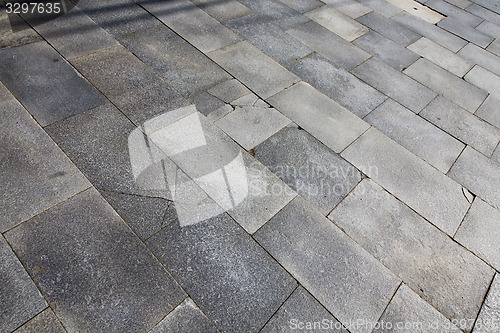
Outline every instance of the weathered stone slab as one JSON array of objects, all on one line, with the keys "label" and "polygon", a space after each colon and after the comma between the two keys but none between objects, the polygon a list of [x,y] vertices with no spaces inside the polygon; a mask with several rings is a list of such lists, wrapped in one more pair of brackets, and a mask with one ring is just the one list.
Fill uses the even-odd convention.
[{"label": "weathered stone slab", "polygon": [[[358,186],[329,216],[332,220],[360,245],[373,255],[398,276],[416,293],[450,319],[467,318],[475,318],[478,312],[494,272],[488,265],[452,240],[445,234],[430,224],[417,214],[388,193],[372,180],[365,179]],[[470,331],[473,321],[467,321],[466,330]],[[412,307],[402,307],[401,311],[410,310]]]},{"label": "weathered stone slab", "polygon": [[[348,324],[360,318],[370,321],[377,321],[399,284],[400,280],[327,219],[317,211],[313,209],[307,201],[298,197],[288,205],[256,233],[255,238],[287,270],[342,323]],[[353,325],[350,332],[371,332],[366,326],[357,327]]]},{"label": "weathered stone slab", "polygon": [[384,0],[359,0],[357,1],[371,8],[376,12],[388,18],[389,18],[402,11],[402,9],[395,6]]},{"label": "weathered stone slab", "polygon": [[498,105],[500,105],[500,97],[496,97],[490,94],[487,98],[479,108],[474,114],[484,120],[500,129],[500,112],[498,112]]},{"label": "weathered stone slab", "polygon": [[500,314],[500,305],[499,301],[500,297],[500,275],[496,274],[482,308],[474,326],[473,333],[492,333],[497,332],[499,327],[498,323],[498,319]]},{"label": "weathered stone slab", "polygon": [[499,26],[488,21],[484,21],[484,22],[477,26],[476,29],[479,31],[496,39],[500,39],[500,28]]},{"label": "weathered stone slab", "polygon": [[463,24],[459,21],[450,17],[447,17],[438,23],[437,25],[442,28],[468,41],[478,45],[484,48],[488,46],[493,40],[493,38],[469,26]]},{"label": "weathered stone slab", "polygon": [[248,15],[252,14],[252,10],[235,0],[229,0],[222,2],[216,2],[209,0],[192,0],[191,2],[198,6],[201,9],[221,23]]},{"label": "weathered stone slab", "polygon": [[492,53],[498,56],[500,56],[500,39],[496,39],[485,49]]},{"label": "weathered stone slab", "polygon": [[498,14],[500,14],[500,4],[495,0],[474,0],[475,3],[481,5],[481,6],[490,10]]},{"label": "weathered stone slab", "polygon": [[441,0],[430,0],[425,3],[426,7],[427,6],[442,14],[446,15],[447,17],[451,17],[457,20],[463,24],[467,25],[471,27],[475,27],[479,25],[483,20],[483,19],[468,12],[461,8],[459,8],[455,5],[449,2]]},{"label": "weathered stone slab", "polygon": [[497,75],[500,75],[500,57],[493,54],[473,44],[470,43],[464,47],[458,54],[462,57],[468,60]]},{"label": "weathered stone slab", "polygon": [[[251,9],[256,13],[271,22],[273,22],[285,30],[289,29],[295,26],[299,25],[308,21],[307,17],[303,15],[298,11],[286,5],[282,1],[270,0],[239,0],[239,2]],[[305,3],[305,0],[300,2]]]},{"label": "weathered stone slab", "polygon": [[38,333],[42,332],[59,333],[66,333],[66,331],[61,324],[53,312],[49,307],[33,318],[15,331],[13,333]]},{"label": "weathered stone slab", "polygon": [[2,2],[0,5],[0,50],[6,48],[18,46],[31,43],[36,42],[43,40],[21,17],[7,14],[5,4]]},{"label": "weathered stone slab", "polygon": [[440,229],[450,235],[454,234],[468,209],[470,205],[462,192],[462,186],[455,182],[378,131],[372,128],[362,136],[342,153],[342,157],[359,169],[425,218]]},{"label": "weathered stone slab", "polygon": [[311,10],[324,5],[321,1],[317,0],[279,0],[279,1],[288,6],[301,13],[303,13]]},{"label": "weathered stone slab", "polygon": [[350,42],[368,32],[370,30],[346,15],[339,12],[332,6],[327,5],[313,10],[305,14],[307,17],[323,26],[337,35]]},{"label": "weathered stone slab", "polygon": [[375,12],[373,12],[358,18],[357,21],[391,40],[403,46],[406,46],[414,42],[421,37],[419,34],[403,26],[402,25]]},{"label": "weathered stone slab", "polygon": [[466,7],[466,11],[467,11],[488,21],[493,23],[497,25],[500,25],[500,15],[489,10],[473,2],[470,6]]},{"label": "weathered stone slab", "polygon": [[351,18],[355,19],[373,11],[373,9],[362,4],[354,0],[325,0],[324,2],[339,12]]},{"label": "weathered stone slab", "polygon": [[460,8],[465,9],[472,5],[474,3],[468,0],[444,0],[447,2],[456,6]]},{"label": "weathered stone slab", "polygon": [[226,103],[230,103],[252,92],[242,84],[236,79],[231,79],[216,86],[206,91],[216,97],[220,99]]},{"label": "weathered stone slab", "polygon": [[0,82],[0,102],[5,102],[3,101],[9,100],[14,98],[12,95],[4,85]]},{"label": "weathered stone slab", "polygon": [[469,82],[497,97],[500,98],[500,77],[481,67],[476,65],[472,69],[464,78]]},{"label": "weathered stone slab", "polygon": [[296,123],[337,153],[344,149],[365,131],[369,128],[369,125],[335,102],[306,83],[301,82],[293,86],[268,99],[267,101],[291,120]]},{"label": "weathered stone slab", "polygon": [[441,21],[445,17],[437,12],[432,10],[429,8],[418,3],[413,0],[386,0],[395,6],[400,8],[412,15],[422,20],[431,24],[435,24]]}]

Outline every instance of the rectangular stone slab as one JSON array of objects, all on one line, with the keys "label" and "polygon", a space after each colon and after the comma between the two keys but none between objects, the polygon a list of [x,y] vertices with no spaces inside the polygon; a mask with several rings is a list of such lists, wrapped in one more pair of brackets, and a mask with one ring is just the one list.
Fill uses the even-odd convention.
[{"label": "rectangular stone slab", "polygon": [[462,24],[461,21],[454,19],[450,17],[445,18],[436,25],[466,40],[480,46],[484,48],[488,46],[494,39],[494,38],[483,33],[469,26]]},{"label": "rectangular stone slab", "polygon": [[385,17],[377,12],[371,12],[355,20],[393,41],[403,46],[407,46],[417,40],[421,36],[416,32],[411,30],[397,22]]},{"label": "rectangular stone slab", "polygon": [[327,5],[313,10],[305,14],[308,17],[312,20],[323,26],[337,35],[350,42],[368,32],[369,30],[367,27],[361,24],[344,14],[338,11],[332,6]]}]

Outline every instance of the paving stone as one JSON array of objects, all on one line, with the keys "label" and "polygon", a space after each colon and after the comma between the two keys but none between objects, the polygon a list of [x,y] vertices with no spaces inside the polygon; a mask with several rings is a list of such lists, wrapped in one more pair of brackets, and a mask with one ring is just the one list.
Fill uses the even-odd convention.
[{"label": "paving stone", "polygon": [[500,296],[500,275],[497,273],[492,283],[484,304],[478,317],[475,324],[474,328],[473,333],[492,333],[497,332],[499,327],[498,320],[500,313],[500,306],[499,302]]},{"label": "paving stone", "polygon": [[203,53],[207,53],[232,44],[239,40],[238,36],[228,29],[215,19],[188,0],[157,1],[141,0],[137,2],[171,29]]},{"label": "paving stone", "polygon": [[404,73],[436,92],[453,101],[467,110],[473,113],[480,106],[487,96],[486,92],[472,85],[425,59],[419,59],[419,60],[406,69]]},{"label": "paving stone", "polygon": [[460,8],[465,9],[472,5],[474,3],[468,0],[444,0],[447,2],[456,6]]},{"label": "paving stone", "polygon": [[327,5],[311,11],[305,14],[307,17],[323,26],[337,35],[350,42],[368,32],[370,30],[346,15],[342,14],[333,7]]},{"label": "paving stone", "polygon": [[63,15],[42,24],[37,24],[36,17],[31,19],[23,15],[39,34],[46,40],[64,57],[68,59],[84,55],[102,49],[117,45],[119,44],[114,38],[100,27],[79,9],[75,7]]},{"label": "paving stone", "polygon": [[[475,318],[478,312],[494,272],[489,266],[426,221],[424,219],[388,193],[372,180],[365,179],[358,186],[328,217],[359,244],[403,280],[412,290],[442,313],[449,319],[468,318]],[[473,322],[468,321],[466,329],[469,332]],[[404,311],[412,310],[410,306],[398,308]]]},{"label": "paving stone", "polygon": [[500,57],[497,56],[473,44],[470,43],[464,47],[458,54],[462,57],[476,64],[497,75],[500,75]]},{"label": "paving stone", "polygon": [[301,286],[299,286],[281,307],[261,331],[263,333],[284,333],[297,330],[304,331],[316,329],[320,329],[326,332],[348,332],[342,328],[342,324],[335,319],[326,309]]},{"label": "paving stone", "polygon": [[375,12],[373,12],[358,18],[357,21],[382,35],[401,45],[406,46],[414,42],[421,37],[419,34],[403,26],[395,21],[387,18],[382,15]]},{"label": "paving stone", "polygon": [[[449,32],[429,23],[419,19],[406,12],[398,14],[391,18],[394,21],[431,40],[444,47],[445,47],[453,52],[458,52],[467,42],[460,37],[456,36]],[[405,45],[408,45],[415,41],[417,38],[409,42]]]},{"label": "paving stone", "polygon": [[276,25],[261,18],[258,16],[252,15],[227,22],[226,25],[227,26],[254,46],[279,63],[284,66],[310,54],[313,50],[296,40]]},{"label": "paving stone", "polygon": [[497,147],[491,158],[492,160],[496,162],[500,165],[500,144],[499,147]]},{"label": "paving stone", "polygon": [[484,120],[500,129],[500,112],[498,112],[498,105],[500,105],[500,98],[490,95],[474,114]]},{"label": "paving stone", "polygon": [[90,0],[80,0],[76,2],[79,9],[80,9],[102,28],[111,34],[116,35],[128,33],[154,26],[160,24],[160,22],[142,8],[135,3],[127,0],[109,0],[105,2],[98,2]]},{"label": "paving stone", "polygon": [[[386,323],[387,326],[390,322],[394,327],[403,326],[396,330],[400,332],[445,332],[462,332],[433,307],[424,301],[415,293],[403,283],[399,288],[389,305],[380,319],[378,323]],[[387,328],[376,328],[373,332],[383,332]],[[406,329],[402,329],[406,325]]]},{"label": "paving stone", "polygon": [[192,300],[188,298],[184,302],[179,305],[152,330],[151,333],[181,333],[185,332],[200,333],[216,333],[218,331],[211,321],[203,314]]},{"label": "paving stone", "polygon": [[11,92],[28,110],[40,124],[44,126],[97,106],[103,104],[105,100],[103,96],[74,70],[57,52],[44,42],[40,42],[0,51],[0,62],[5,65],[0,68],[0,79]]},{"label": "paving stone", "polygon": [[211,0],[191,0],[191,2],[198,6],[201,9],[221,23],[248,15],[252,14],[253,11],[237,1],[233,0],[229,0],[222,2],[215,2]]},{"label": "paving stone", "polygon": [[479,198],[476,198],[473,203],[463,222],[454,237],[458,242],[487,262],[497,270],[500,268],[500,259],[498,255],[500,251],[500,232],[498,225],[500,222],[500,211],[494,208]]},{"label": "paving stone", "polygon": [[48,301],[67,330],[71,332],[91,330],[97,332],[132,330],[142,331],[150,328],[185,298],[184,292],[161,265],[98,193],[94,190],[88,190],[45,212],[7,233],[6,237],[29,272],[37,282]]},{"label": "paving stone", "polygon": [[190,102],[195,105],[198,111],[203,114],[207,115],[216,110],[227,104],[224,101],[206,92],[202,92],[202,93],[194,97],[190,98]]},{"label": "paving stone", "polygon": [[386,0],[390,3],[402,9],[410,14],[431,24],[435,24],[441,21],[445,17],[439,13],[428,8],[413,0]]},{"label": "paving stone", "polygon": [[41,41],[42,39],[22,18],[17,15],[8,15],[6,12],[6,8],[4,3],[0,3],[0,50],[6,48],[18,46],[35,42]]},{"label": "paving stone", "polygon": [[478,118],[452,102],[442,97],[438,97],[427,107],[420,113],[421,116],[440,128],[454,136],[465,143],[473,147],[487,156],[491,156],[497,145],[500,139],[500,130]]},{"label": "paving stone", "polygon": [[250,150],[290,123],[290,120],[274,109],[272,108],[250,107],[241,107],[236,109],[215,123],[218,126],[245,149]]},{"label": "paving stone", "polygon": [[[474,64],[472,62],[465,60],[461,57],[436,43],[424,37],[409,46],[408,49],[418,54],[435,64],[460,77],[462,77],[471,69]],[[472,44],[468,44],[467,46]]]},{"label": "paving stone", "polygon": [[372,128],[368,131],[342,153],[342,157],[382,186],[388,191],[449,235],[454,234],[468,209],[470,205],[462,193],[462,186],[447,177],[396,143],[377,130]]},{"label": "paving stone", "polygon": [[199,51],[165,26],[160,26],[145,30],[128,35],[119,37],[120,42],[161,76],[174,88],[187,97],[192,97],[213,86],[232,78],[228,74]]},{"label": "paving stone", "polygon": [[288,6],[301,13],[303,13],[311,10],[324,5],[322,1],[316,0],[279,0],[279,1]]},{"label": "paving stone", "polygon": [[298,125],[302,127],[332,150],[338,153],[344,149],[365,131],[369,128],[369,125],[335,102],[306,83],[301,82],[268,99],[269,103]]},{"label": "paving stone", "polygon": [[[400,280],[327,219],[317,211],[310,207],[307,201],[299,197],[294,200],[258,231],[255,236],[256,240],[316,298],[342,323],[347,324],[353,322],[360,318],[370,321],[377,321],[399,284]],[[371,332],[367,327],[353,325],[350,332]]]},{"label": "paving stone", "polygon": [[473,28],[466,25],[461,24],[461,22],[450,17],[447,17],[438,23],[437,25],[442,28],[464,39],[480,46],[484,48],[488,46],[493,40],[493,38]]},{"label": "paving stone", "polygon": [[500,39],[496,39],[485,49],[492,53],[498,56],[500,56]]},{"label": "paving stone", "polygon": [[[239,2],[251,9],[256,13],[265,18],[270,22],[273,22],[285,30],[309,21],[309,19],[296,10],[286,5],[282,1],[268,0],[239,0]],[[306,3],[306,1],[301,1],[302,3]]]},{"label": "paving stone", "polygon": [[465,8],[467,9],[465,10],[488,21],[493,23],[497,25],[500,25],[500,15],[489,10],[475,3],[471,3],[473,4]]},{"label": "paving stone", "polygon": [[464,78],[469,82],[484,90],[488,91],[490,94],[494,95],[498,98],[500,98],[500,77],[481,67],[476,65],[472,69]]},{"label": "paving stone", "polygon": [[371,8],[376,12],[388,18],[389,18],[402,11],[402,9],[395,6],[384,0],[356,0],[359,2]]},{"label": "paving stone", "polygon": [[434,10],[447,16],[447,17],[451,17],[465,25],[467,25],[471,27],[475,27],[479,25],[483,20],[483,19],[468,12],[463,9],[456,6],[446,1],[440,0],[430,0],[425,3],[425,5]]},{"label": "paving stone", "polygon": [[477,30],[481,32],[494,38],[499,39],[500,37],[500,27],[497,25],[487,21],[484,21],[484,22],[477,26],[476,29]]},{"label": "paving stone", "polygon": [[180,283],[205,314],[207,314],[222,331],[230,331],[236,327],[243,331],[257,331],[262,327],[296,286],[296,282],[242,229],[225,213],[194,225],[182,227],[176,222],[169,224],[149,240],[148,244],[160,260]]},{"label": "paving stone", "polygon": [[255,157],[300,195],[316,206],[319,211],[326,215],[352,190],[361,179],[360,173],[352,166],[306,132],[297,128],[289,127],[283,129],[279,132],[255,148]]},{"label": "paving stone", "polygon": [[400,71],[401,71],[417,60],[419,56],[398,44],[374,31],[371,31],[355,40],[353,44],[373,55],[388,65]]},{"label": "paving stone", "polygon": [[325,0],[324,3],[332,7],[336,10],[354,19],[364,15],[373,11],[374,10],[354,0]]},{"label": "paving stone", "polygon": [[0,102],[5,102],[3,101],[9,100],[14,98],[12,95],[2,83],[0,81]]},{"label": "paving stone", "polygon": [[500,14],[500,4],[495,0],[474,0],[475,3],[482,6],[498,14]]},{"label": "paving stone", "polygon": [[321,55],[326,58],[335,66],[342,69],[349,70],[371,57],[371,55],[341,38],[320,25],[312,21],[292,29],[286,32],[298,40],[316,51]]},{"label": "paving stone", "polygon": [[0,151],[2,158],[0,164],[3,171],[1,176],[2,190],[0,196],[0,231],[3,232],[87,188],[91,185],[81,173],[62,152],[16,100],[8,100],[0,104],[2,123],[0,134],[2,145]]},{"label": "paving stone", "polygon": [[230,103],[252,92],[242,84],[236,79],[231,79],[216,86],[206,91],[219,99],[220,99],[227,103]]},{"label": "paving stone", "polygon": [[257,102],[259,99],[259,97],[252,93],[245,95],[231,102],[231,105],[235,107],[240,106],[254,106]]},{"label": "paving stone", "polygon": [[330,62],[318,54],[314,54],[287,67],[292,72],[311,85],[359,117],[363,117],[384,101],[387,97],[363,82],[348,72],[335,66]]},{"label": "paving stone", "polygon": [[388,100],[363,119],[392,139],[445,174],[466,146],[438,128],[392,100]]},{"label": "paving stone", "polygon": [[0,236],[0,256],[2,259],[0,262],[0,295],[2,295],[2,301],[0,304],[0,330],[3,332],[11,332],[34,316],[45,308],[47,304],[37,288],[1,234]]},{"label": "paving stone", "polygon": [[436,93],[393,68],[375,59],[370,59],[352,70],[351,73],[378,90],[382,92],[416,113],[423,109],[436,95]]},{"label": "paving stone", "polygon": [[500,170],[500,165],[486,157],[472,148],[467,147],[455,163],[448,174],[448,176],[460,183],[487,202],[497,208],[500,208],[500,181],[498,177]]},{"label": "paving stone", "polygon": [[289,72],[259,50],[247,42],[243,41],[219,50],[209,53],[209,57],[226,70],[241,82],[252,90],[262,98],[267,98],[275,94],[294,83],[300,81],[297,77]]},{"label": "paving stone", "polygon": [[42,332],[59,333],[65,333],[65,330],[53,312],[50,307],[39,314],[22,326],[15,331],[15,333],[38,333]]}]

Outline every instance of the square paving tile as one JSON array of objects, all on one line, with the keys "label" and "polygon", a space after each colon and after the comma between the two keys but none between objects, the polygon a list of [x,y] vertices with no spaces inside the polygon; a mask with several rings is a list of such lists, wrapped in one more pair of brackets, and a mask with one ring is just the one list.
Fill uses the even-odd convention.
[{"label": "square paving tile", "polygon": [[6,237],[30,273],[36,281],[53,309],[69,332],[87,331],[102,332],[117,332],[126,330],[147,331],[184,299],[185,294],[164,268],[132,232],[123,221],[95,190],[88,190],[45,212],[7,233]]}]

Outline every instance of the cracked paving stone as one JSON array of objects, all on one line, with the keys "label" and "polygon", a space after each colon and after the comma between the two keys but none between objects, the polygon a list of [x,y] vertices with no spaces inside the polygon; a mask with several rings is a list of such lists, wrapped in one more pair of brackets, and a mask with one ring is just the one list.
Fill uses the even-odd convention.
[{"label": "cracked paving stone", "polygon": [[49,307],[33,318],[15,331],[13,333],[39,333],[43,332],[50,333],[66,333],[66,331],[61,324],[53,312]]},{"label": "cracked paving stone", "polygon": [[473,333],[493,333],[498,332],[498,319],[500,316],[500,275],[496,274],[482,308],[480,313],[475,323]]}]

